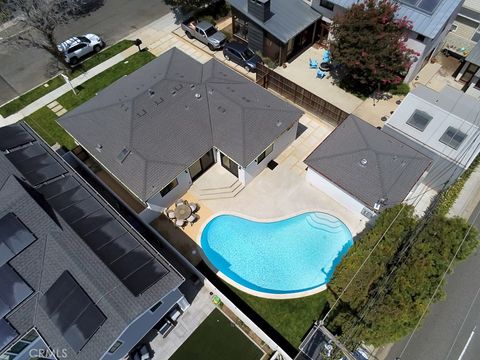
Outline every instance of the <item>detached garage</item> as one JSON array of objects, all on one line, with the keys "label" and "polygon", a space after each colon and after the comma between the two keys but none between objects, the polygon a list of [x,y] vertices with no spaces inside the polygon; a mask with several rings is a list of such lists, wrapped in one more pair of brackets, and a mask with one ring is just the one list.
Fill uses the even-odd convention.
[{"label": "detached garage", "polygon": [[306,178],[311,184],[329,195],[350,210],[361,213],[369,218],[382,209],[401,203],[416,187],[425,173],[431,162],[429,158],[412,148],[355,116],[351,115],[341,124],[304,160],[308,168]]}]

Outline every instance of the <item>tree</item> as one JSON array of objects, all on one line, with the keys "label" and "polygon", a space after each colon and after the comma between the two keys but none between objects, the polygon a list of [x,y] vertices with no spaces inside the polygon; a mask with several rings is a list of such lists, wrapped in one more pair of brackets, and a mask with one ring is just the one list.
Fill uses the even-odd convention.
[{"label": "tree", "polygon": [[171,7],[172,9],[176,10],[180,9],[184,11],[188,11],[195,10],[203,8],[207,6],[214,1],[210,0],[165,0],[165,3]]},{"label": "tree", "polygon": [[4,4],[0,4],[2,10],[16,17],[20,23],[24,25],[24,31],[17,36],[11,38],[9,42],[14,45],[38,48],[47,52],[53,57],[59,61],[59,64],[64,64],[64,57],[57,49],[58,42],[55,36],[55,29],[60,25],[68,23],[71,20],[79,16],[81,7],[81,0],[4,0]]},{"label": "tree", "polygon": [[377,89],[385,89],[392,85],[401,83],[411,65],[414,55],[420,55],[406,46],[409,31],[412,27],[411,22],[405,17],[397,19],[395,15],[399,7],[398,3],[393,3],[389,0],[363,0],[363,2],[354,4],[342,14],[335,17],[332,26],[332,32],[333,40],[331,44],[332,57],[334,62],[339,65],[339,70],[336,75],[340,85],[348,90],[361,93],[368,96]]}]

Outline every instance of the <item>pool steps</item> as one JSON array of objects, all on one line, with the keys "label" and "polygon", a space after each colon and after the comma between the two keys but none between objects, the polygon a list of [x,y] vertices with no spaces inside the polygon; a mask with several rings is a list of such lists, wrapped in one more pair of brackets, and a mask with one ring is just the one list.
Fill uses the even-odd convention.
[{"label": "pool steps", "polygon": [[343,224],[339,221],[335,219],[330,220],[324,217],[318,217],[315,213],[311,213],[305,218],[308,224],[314,228],[322,230],[331,233],[339,233],[344,231]]},{"label": "pool steps", "polygon": [[244,186],[238,179],[230,185],[225,187],[199,189],[198,194],[198,200],[211,200],[220,199],[233,198],[237,195],[244,189]]}]

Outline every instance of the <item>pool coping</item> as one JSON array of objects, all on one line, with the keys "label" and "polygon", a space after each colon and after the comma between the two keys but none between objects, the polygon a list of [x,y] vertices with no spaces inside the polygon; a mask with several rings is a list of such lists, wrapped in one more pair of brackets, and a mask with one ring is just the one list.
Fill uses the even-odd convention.
[{"label": "pool coping", "polygon": [[352,232],[346,223],[342,219],[335,215],[330,214],[328,211],[324,211],[317,209],[307,209],[305,210],[297,211],[291,214],[278,217],[260,219],[252,216],[233,211],[222,211],[214,214],[207,218],[201,226],[195,240],[200,249],[200,255],[212,271],[221,279],[231,285],[244,292],[251,295],[263,298],[280,300],[302,298],[308,296],[317,294],[326,290],[328,285],[324,284],[315,288],[303,291],[292,293],[288,293],[276,294],[257,291],[246,287],[233,280],[216,268],[210,261],[203,250],[201,242],[201,237],[205,227],[212,220],[217,217],[224,215],[231,215],[243,218],[247,220],[258,222],[273,222],[285,220],[305,213],[314,212],[318,212],[333,216],[345,225],[352,235]]}]

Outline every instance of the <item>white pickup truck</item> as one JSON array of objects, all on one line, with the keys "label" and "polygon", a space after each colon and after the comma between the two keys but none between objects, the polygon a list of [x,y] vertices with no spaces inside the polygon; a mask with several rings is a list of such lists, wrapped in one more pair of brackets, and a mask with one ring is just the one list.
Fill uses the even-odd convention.
[{"label": "white pickup truck", "polygon": [[183,22],[182,22],[181,26],[189,39],[195,38],[208,46],[210,50],[217,50],[222,48],[226,42],[226,36],[222,32],[217,30],[214,25],[205,21],[201,21],[199,22],[193,18],[190,18]]}]

